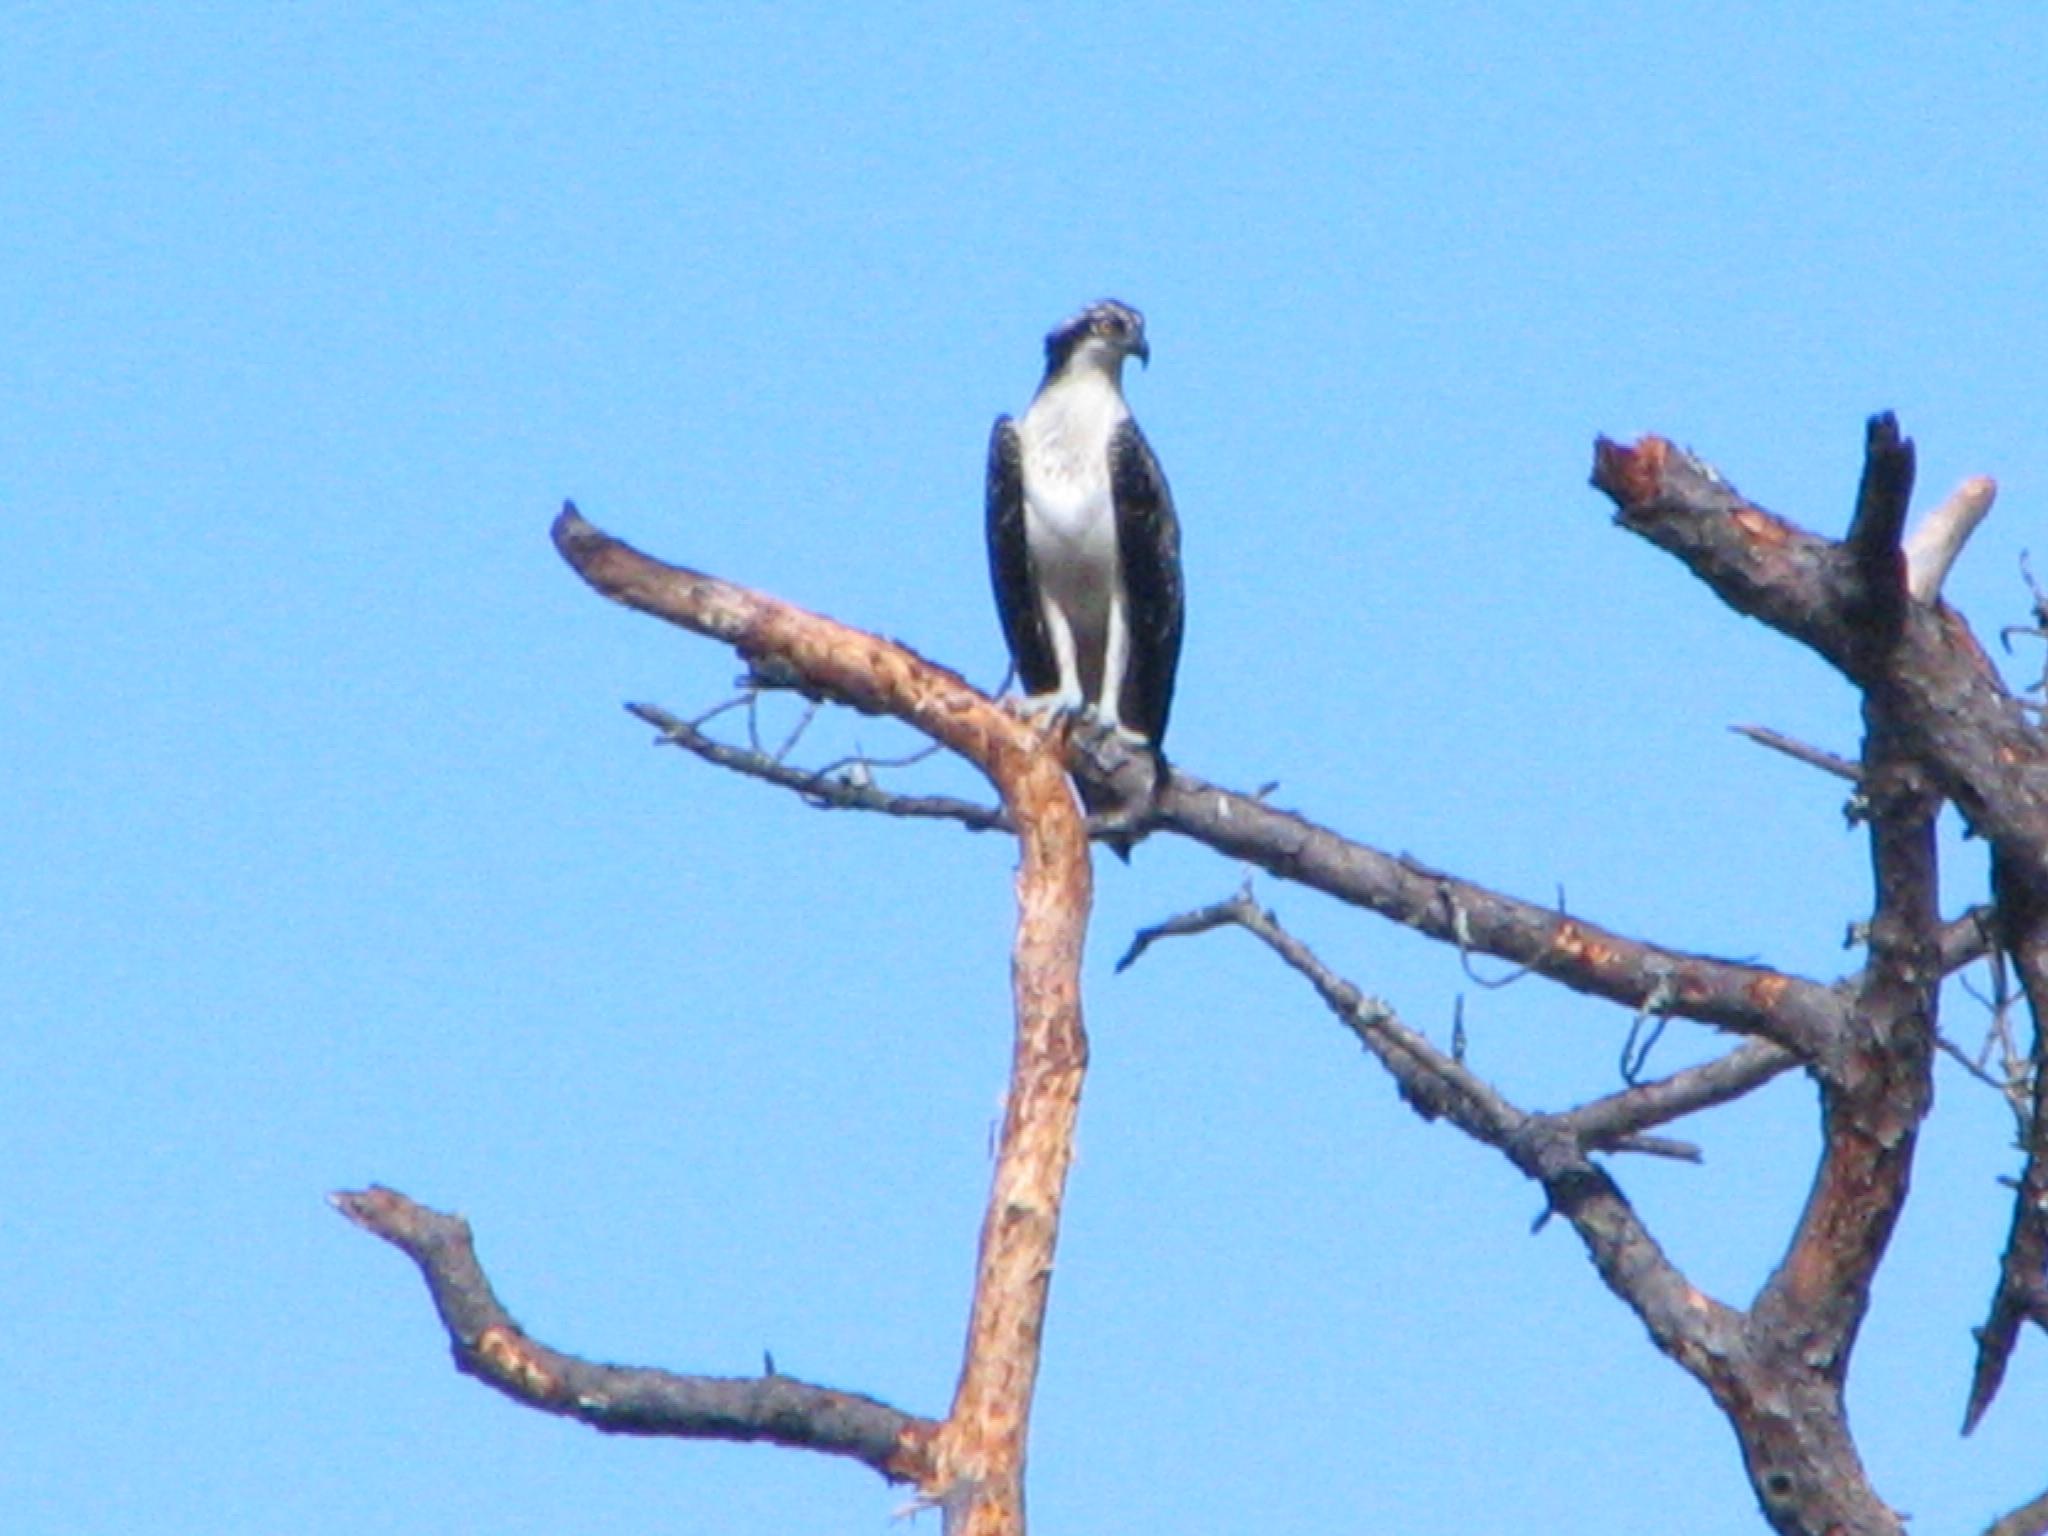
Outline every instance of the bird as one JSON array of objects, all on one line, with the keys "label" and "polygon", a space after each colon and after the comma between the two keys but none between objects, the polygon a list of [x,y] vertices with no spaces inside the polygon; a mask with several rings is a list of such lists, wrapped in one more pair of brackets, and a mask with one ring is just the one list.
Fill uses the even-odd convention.
[{"label": "bird", "polygon": [[[1168,481],[1122,395],[1122,366],[1131,356],[1150,366],[1144,316],[1128,304],[1106,299],[1088,306],[1046,335],[1043,381],[1021,418],[997,417],[989,444],[986,490],[986,537],[994,596],[1029,714],[1068,712],[1098,723],[1149,749],[1160,766],[1182,644],[1184,608],[1180,529]],[[1128,844],[1111,843],[1125,857]]]}]

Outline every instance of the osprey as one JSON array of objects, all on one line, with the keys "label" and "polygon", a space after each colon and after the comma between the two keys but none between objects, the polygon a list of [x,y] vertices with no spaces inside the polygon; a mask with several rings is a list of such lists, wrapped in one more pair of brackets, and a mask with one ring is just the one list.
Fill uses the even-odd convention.
[{"label": "osprey", "polygon": [[1127,356],[1150,361],[1141,313],[1109,299],[1086,309],[1047,335],[1045,377],[1021,420],[998,417],[990,441],[986,497],[987,540],[995,598],[1030,711],[1069,710],[1094,718],[1159,753],[1168,720],[1184,626],[1179,527],[1166,479],[1122,396],[1121,369]]}]

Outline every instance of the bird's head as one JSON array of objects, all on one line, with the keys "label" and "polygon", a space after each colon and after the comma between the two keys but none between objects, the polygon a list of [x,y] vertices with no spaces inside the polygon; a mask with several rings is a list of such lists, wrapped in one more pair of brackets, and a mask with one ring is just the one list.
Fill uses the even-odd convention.
[{"label": "bird's head", "polygon": [[1139,311],[1118,301],[1106,299],[1091,305],[1053,330],[1046,338],[1047,377],[1078,367],[1094,366],[1117,377],[1125,357],[1136,356],[1142,364],[1150,365],[1143,316]]}]

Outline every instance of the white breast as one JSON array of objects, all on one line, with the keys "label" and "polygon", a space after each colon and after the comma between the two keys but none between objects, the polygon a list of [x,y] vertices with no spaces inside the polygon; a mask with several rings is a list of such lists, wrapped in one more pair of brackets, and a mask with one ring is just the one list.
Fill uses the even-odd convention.
[{"label": "white breast", "polygon": [[1114,564],[1115,552],[1114,514],[1108,470],[1108,445],[1113,432],[1129,414],[1115,383],[1093,370],[1059,380],[1036,397],[1019,423],[1027,539],[1041,566],[1076,561]]}]

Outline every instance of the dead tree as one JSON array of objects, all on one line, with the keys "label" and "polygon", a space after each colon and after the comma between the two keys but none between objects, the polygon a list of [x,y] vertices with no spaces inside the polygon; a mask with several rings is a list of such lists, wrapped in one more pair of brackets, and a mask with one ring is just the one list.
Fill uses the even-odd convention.
[{"label": "dead tree", "polygon": [[[618,1433],[773,1442],[856,1458],[944,1510],[948,1533],[1023,1531],[1023,1455],[1062,1192],[1086,1059],[1077,970],[1091,894],[1086,835],[1066,775],[1089,779],[1128,810],[1096,833],[1180,835],[1473,955],[1488,955],[1647,1020],[1695,1020],[1732,1040],[1718,1058],[1551,1113],[1522,1108],[1322,961],[1244,890],[1140,933],[1121,965],[1165,937],[1243,928],[1300,977],[1389,1073],[1410,1107],[1498,1150],[1577,1234],[1601,1279],[1732,1425],[1764,1520],[1784,1536],[1898,1536],[1905,1528],[1863,1467],[1844,1412],[1845,1389],[1871,1287],[1907,1195],[1919,1126],[1929,1110],[1942,979],[1987,956],[2011,964],[2033,1023],[2032,1045],[2001,1085],[2014,1105],[2024,1151],[2008,1238],[1966,1396],[1965,1432],[1990,1408],[2024,1323],[2048,1321],[2048,740],[1939,591],[1949,565],[1993,498],[1989,480],[1969,481],[1906,534],[1914,452],[1889,414],[1871,420],[1856,511],[1839,541],[1808,532],[1747,501],[1714,470],[1662,439],[1597,444],[1593,477],[1625,528],[1675,556],[1724,603],[1820,654],[1860,694],[1865,735],[1855,762],[1751,728],[1751,735],[1851,781],[1869,843],[1874,889],[1862,968],[1829,980],[1667,948],[1366,846],[1293,812],[1152,763],[1099,733],[1026,722],[907,648],[629,549],[566,508],[553,529],[560,554],[600,594],[734,647],[756,683],[903,720],[979,767],[999,792],[997,805],[890,791],[864,763],[809,771],[648,705],[630,706],[669,743],[827,807],[946,819],[1019,838],[1013,1070],[961,1376],[950,1412],[936,1420],[776,1373],[739,1381],[590,1364],[540,1345],[521,1331],[491,1293],[463,1223],[380,1188],[334,1197],[349,1218],[402,1248],[421,1267],[462,1369],[524,1403]],[[1610,1154],[1697,1157],[1663,1128],[1797,1069],[1813,1083],[1821,1114],[1814,1182],[1777,1265],[1747,1306],[1706,1295],[1668,1258],[1607,1167]],[[1989,850],[1991,902],[1945,919],[1937,907],[1936,811],[1951,803]],[[1995,1536],[2048,1531],[2047,1494],[1990,1525]]]}]

